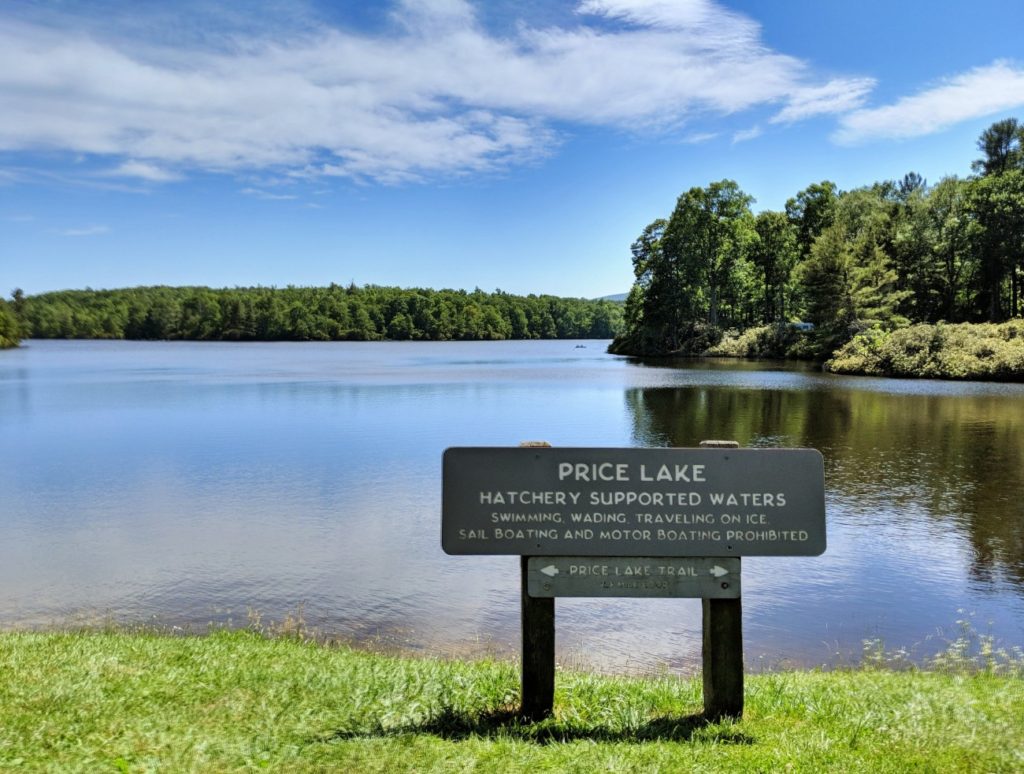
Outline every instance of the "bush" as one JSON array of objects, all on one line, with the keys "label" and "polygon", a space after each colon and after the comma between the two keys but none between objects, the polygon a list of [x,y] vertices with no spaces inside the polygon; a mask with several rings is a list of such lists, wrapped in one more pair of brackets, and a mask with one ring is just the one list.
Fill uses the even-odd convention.
[{"label": "bush", "polygon": [[875,329],[863,332],[839,349],[826,364],[826,369],[835,373],[877,375],[900,377],[1024,381],[1024,320],[1013,320],[1002,324],[921,324],[888,332]]},{"label": "bush", "polygon": [[808,334],[790,323],[785,325],[767,325],[747,329],[742,332],[730,331],[726,333],[720,342],[704,351],[704,355],[720,357],[755,358],[778,359],[789,357],[806,358],[802,348],[806,349]]},{"label": "bush", "polygon": [[624,335],[618,337],[608,346],[608,352],[612,354],[655,357],[678,356],[698,356],[704,354],[721,341],[723,335],[720,328],[701,322],[687,322],[678,329],[664,330],[654,330],[641,326]]}]

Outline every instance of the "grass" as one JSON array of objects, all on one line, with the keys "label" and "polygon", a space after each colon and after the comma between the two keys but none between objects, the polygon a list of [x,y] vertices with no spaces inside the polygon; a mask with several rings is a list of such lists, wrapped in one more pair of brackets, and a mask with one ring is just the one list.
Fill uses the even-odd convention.
[{"label": "grass", "polygon": [[937,670],[893,670],[869,665],[854,669],[747,675],[745,719],[711,724],[702,720],[700,680],[666,675],[643,678],[604,677],[575,672],[558,673],[555,717],[535,725],[517,722],[518,672],[515,664],[399,658],[322,645],[296,637],[267,637],[252,631],[222,631],[201,637],[178,637],[146,632],[109,631],[64,633],[10,633],[0,635],[0,771],[413,771],[808,771],[877,772],[1024,771],[1024,662],[1018,653],[979,663],[962,646]]}]

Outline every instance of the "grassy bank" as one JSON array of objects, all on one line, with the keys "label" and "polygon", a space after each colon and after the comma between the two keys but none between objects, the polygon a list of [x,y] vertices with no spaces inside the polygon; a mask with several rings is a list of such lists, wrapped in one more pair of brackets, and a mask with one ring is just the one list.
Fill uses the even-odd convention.
[{"label": "grassy bank", "polygon": [[894,671],[866,668],[832,672],[793,672],[748,676],[744,721],[705,725],[700,718],[700,681],[674,677],[614,678],[578,673],[559,673],[555,718],[533,726],[514,722],[519,676],[514,664],[400,659],[246,632],[221,632],[203,638],[116,633],[0,634],[0,771],[220,771],[243,770],[304,771],[762,771],[1024,771],[1024,682],[1017,664],[1006,674],[982,671]]}]

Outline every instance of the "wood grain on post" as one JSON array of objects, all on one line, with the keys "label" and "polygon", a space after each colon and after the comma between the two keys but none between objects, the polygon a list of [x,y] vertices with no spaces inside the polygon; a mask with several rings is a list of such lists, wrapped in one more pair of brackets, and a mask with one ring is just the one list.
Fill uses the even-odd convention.
[{"label": "wood grain on post", "polygon": [[[707,720],[716,721],[729,717],[738,719],[742,716],[744,701],[744,678],[741,599],[702,599],[703,634],[702,649],[703,673],[704,715]],[[709,440],[700,442],[701,448],[740,448],[737,441]]]},{"label": "wood grain on post", "polygon": [[[555,598],[532,598],[528,592],[528,556],[520,556],[521,584],[521,716],[526,720],[539,721],[552,715],[555,681]],[[520,447],[549,448],[550,444],[543,441],[521,442]]]}]

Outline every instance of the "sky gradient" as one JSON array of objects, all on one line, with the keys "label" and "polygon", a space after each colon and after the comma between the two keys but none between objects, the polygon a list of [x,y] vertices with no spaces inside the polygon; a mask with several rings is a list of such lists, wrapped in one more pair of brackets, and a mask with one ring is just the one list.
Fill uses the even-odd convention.
[{"label": "sky gradient", "polygon": [[0,282],[0,293],[158,284],[228,286],[348,283],[460,288],[592,297],[627,291],[632,280],[629,245],[649,221],[669,214],[680,192],[730,177],[756,199],[755,210],[777,209],[807,184],[830,178],[844,190],[917,171],[933,184],[945,175],[969,175],[979,133],[996,119],[1024,115],[1024,4],[1013,0],[836,3],[673,0],[307,2],[66,2],[0,4]]}]

